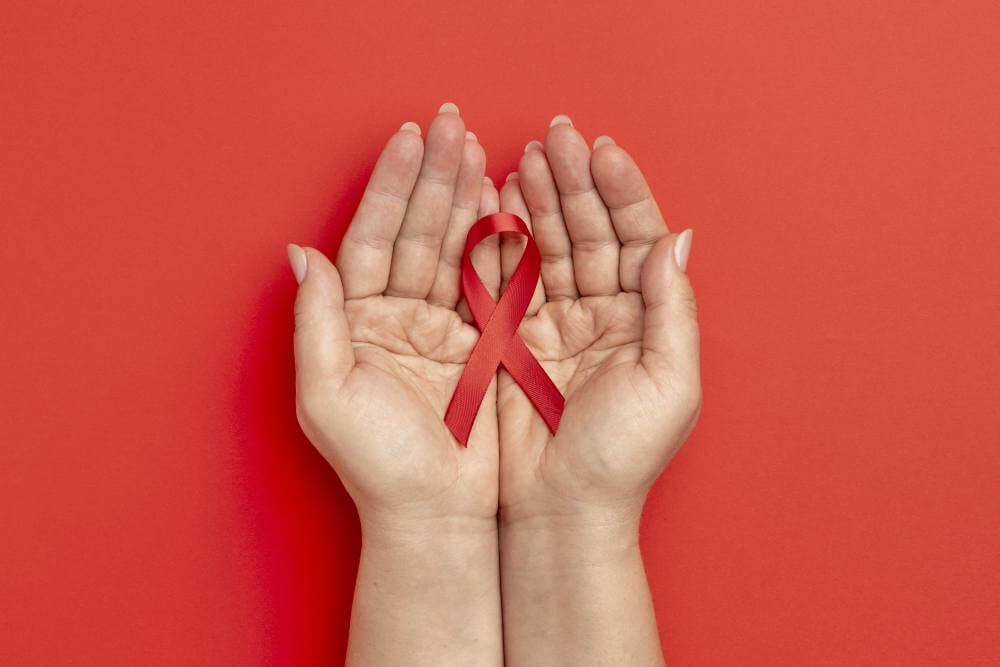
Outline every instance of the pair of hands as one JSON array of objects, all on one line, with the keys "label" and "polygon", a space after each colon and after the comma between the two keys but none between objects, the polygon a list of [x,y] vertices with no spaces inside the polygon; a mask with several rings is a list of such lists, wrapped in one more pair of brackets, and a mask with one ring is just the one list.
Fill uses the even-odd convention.
[{"label": "pair of hands", "polygon": [[[485,175],[485,153],[452,104],[442,105],[423,141],[417,124],[406,122],[384,147],[334,264],[314,249],[289,245],[289,258],[300,285],[295,307],[296,410],[303,430],[336,470],[358,507],[363,537],[347,658],[351,664],[659,664],[663,661],[638,542],[639,514],[650,486],[692,429],[700,407],[698,333],[693,294],[685,271],[692,232],[670,235],[639,168],[609,137],[598,137],[592,150],[566,116],[554,117],[544,142],[529,141],[519,166],[498,191]],[[554,438],[516,382],[501,367],[480,407],[466,448],[456,442],[442,418],[479,334],[460,295],[460,268],[466,235],[476,219],[500,210],[518,214],[531,228],[541,256],[540,278],[518,333],[567,400],[558,433]],[[495,300],[505,287],[523,253],[523,236],[502,234],[485,239],[471,251],[474,267]]]},{"label": "pair of hands", "polygon": [[[598,137],[592,151],[567,116],[554,117],[544,142],[529,142],[518,167],[498,192],[484,175],[486,154],[453,105],[445,103],[428,128],[425,141],[416,123],[405,123],[384,148],[333,265],[318,250],[289,246],[290,260],[301,285],[295,307],[295,347],[298,417],[307,436],[331,463],[355,501],[365,532],[414,524],[478,531],[497,524],[563,522],[600,516],[602,521],[636,522],[650,486],[693,428],[700,406],[698,339],[694,297],[685,270],[692,233],[671,236],[639,168],[609,137]],[[531,227],[542,257],[541,278],[518,333],[567,399],[560,429],[554,438],[519,387],[502,368],[481,405],[466,449],[457,444],[441,418],[479,334],[460,295],[459,269],[466,232],[479,217],[499,210],[517,214]],[[520,259],[524,239],[492,236],[475,248],[472,259],[482,280],[496,299]]]}]

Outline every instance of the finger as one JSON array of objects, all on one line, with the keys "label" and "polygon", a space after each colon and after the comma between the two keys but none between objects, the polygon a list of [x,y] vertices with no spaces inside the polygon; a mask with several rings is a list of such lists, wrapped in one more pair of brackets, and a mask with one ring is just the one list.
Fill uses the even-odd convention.
[{"label": "finger", "polygon": [[465,141],[465,126],[454,104],[444,104],[428,129],[423,161],[394,245],[386,295],[425,299],[431,289],[436,273],[441,245],[449,219]]},{"label": "finger", "polygon": [[[505,289],[519,262],[524,252],[527,240],[523,235],[512,233],[500,233],[501,282],[501,292]],[[530,231],[532,230],[532,221],[520,189],[519,179],[516,173],[511,173],[502,188],[500,194],[500,200],[501,210],[517,215],[524,220]],[[545,302],[545,293],[540,277],[536,282],[535,289],[525,314],[530,315],[535,315]]]},{"label": "finger", "polygon": [[565,298],[574,299],[579,296],[573,271],[572,247],[560,206],[559,195],[540,141],[532,141],[527,145],[519,164],[519,175],[521,191],[531,218],[532,229],[541,257],[541,277],[547,299],[554,300]]},{"label": "finger", "polygon": [[696,303],[690,281],[685,271],[692,238],[691,229],[677,235],[668,235],[661,238],[648,253],[641,272],[642,294],[645,307],[641,363],[650,371],[652,378],[665,377],[664,370],[669,369],[672,377],[697,381],[699,364],[699,336]]},{"label": "finger", "polygon": [[295,321],[294,344],[297,394],[302,401],[317,392],[326,395],[340,385],[354,366],[354,356],[349,326],[344,309],[344,292],[339,272],[322,253],[314,249],[289,245],[288,253],[297,278],[301,277],[294,308]]},{"label": "finger", "polygon": [[[493,299],[498,299],[501,276],[501,270],[499,248],[499,236],[494,234],[488,237],[478,244],[471,252],[471,260],[477,272]],[[499,193],[490,179],[484,177],[484,182],[477,219],[500,211]]]},{"label": "finger", "polygon": [[575,130],[567,117],[558,115],[553,121],[545,141],[545,151],[559,194],[562,213],[572,245],[574,275],[579,293],[584,296],[617,294],[620,290],[619,279],[619,244],[608,211],[595,187],[590,170],[590,149],[579,132]]},{"label": "finger", "polygon": [[342,240],[336,260],[341,273],[346,299],[360,298],[382,293],[387,287],[393,247],[419,172],[424,150],[419,128],[415,123],[407,122],[390,138],[378,159],[354,217]]},{"label": "finger", "polygon": [[485,165],[485,152],[473,133],[467,132],[448,225],[442,244],[435,279],[427,298],[429,303],[451,309],[456,308],[460,295],[460,276],[462,256],[468,231],[477,218],[483,184]]},{"label": "finger", "polygon": [[621,247],[619,261],[619,279],[622,289],[629,291],[640,291],[640,271],[646,257],[655,243],[669,232],[667,227],[642,173],[627,152],[615,144],[609,136],[597,137],[594,143],[595,149],[591,158],[591,172],[600,195],[609,211]]},{"label": "finger", "polygon": [[[496,234],[487,237],[474,247],[470,254],[471,261],[484,285],[494,300],[498,299],[501,271],[500,267],[499,238]],[[477,219],[495,213],[499,211],[499,194],[491,181],[488,177],[484,177]],[[469,323],[473,321],[464,297],[458,304],[457,311],[464,321]]]}]

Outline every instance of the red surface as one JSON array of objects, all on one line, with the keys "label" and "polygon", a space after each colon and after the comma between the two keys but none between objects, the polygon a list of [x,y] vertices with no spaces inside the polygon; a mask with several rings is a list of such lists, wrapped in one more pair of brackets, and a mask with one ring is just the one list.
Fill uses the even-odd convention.
[{"label": "red surface", "polygon": [[0,662],[7,664],[317,664],[342,660],[359,540],[354,512],[335,476],[299,433],[293,413],[291,339],[293,280],[283,253],[287,240],[333,250],[382,143],[406,119],[426,123],[440,102],[453,99],[487,148],[490,175],[500,179],[555,112],[568,112],[588,138],[608,132],[642,164],[674,229],[696,228],[690,267],[702,308],[705,407],[699,428],[652,495],[644,526],[644,546],[665,649],[673,664],[920,664],[1000,662],[1000,47],[997,3],[832,2],[580,3],[504,3],[408,8],[405,3],[7,2],[0,5],[0,296]]}]

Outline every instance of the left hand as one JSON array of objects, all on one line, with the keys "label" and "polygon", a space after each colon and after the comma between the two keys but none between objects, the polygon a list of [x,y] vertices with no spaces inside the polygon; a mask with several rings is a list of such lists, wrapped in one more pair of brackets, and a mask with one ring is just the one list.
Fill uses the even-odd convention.
[{"label": "left hand", "polygon": [[[579,132],[566,120],[550,127],[544,146],[531,144],[521,159],[519,171],[501,190],[501,209],[518,215],[531,225],[542,257],[540,284],[518,332],[567,399],[558,434],[553,438],[521,389],[504,370],[500,375],[499,404],[501,467],[500,510],[502,528],[521,521],[537,525],[552,521],[618,521],[635,524],[649,488],[692,430],[700,409],[699,342],[694,295],[685,269],[691,234],[671,235],[640,171],[627,152],[605,137],[592,153]],[[503,282],[511,275],[521,253],[514,236],[501,243]]]}]

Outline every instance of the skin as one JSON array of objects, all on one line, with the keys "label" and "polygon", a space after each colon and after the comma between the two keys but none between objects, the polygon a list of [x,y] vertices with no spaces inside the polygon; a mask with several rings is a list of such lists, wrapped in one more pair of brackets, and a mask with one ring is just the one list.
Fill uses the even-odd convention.
[{"label": "skin", "polygon": [[[456,445],[441,418],[478,332],[459,315],[458,263],[466,231],[479,216],[497,210],[497,191],[484,183],[485,154],[456,111],[445,109],[429,123],[426,140],[407,125],[388,140],[342,244],[335,266],[315,249],[305,249],[305,272],[295,304],[296,409],[303,431],[334,467],[358,507],[363,539],[348,648],[348,664],[492,665],[502,663],[497,517],[498,487],[498,446],[495,381],[482,404],[466,449]],[[474,260],[485,283],[495,291],[499,282],[498,246],[484,244]]]},{"label": "skin", "polygon": [[[644,179],[629,155],[606,136],[598,139],[594,152],[565,117],[556,117],[543,144],[529,143],[516,173],[501,189],[501,207],[529,221],[542,257],[541,284],[518,331],[567,400],[557,437],[553,437],[516,383],[502,370],[499,379],[501,572],[506,656],[508,664],[661,664],[662,654],[638,542],[639,515],[650,487],[693,428],[700,406],[698,335],[693,291],[675,256],[675,244],[691,242],[670,234]],[[514,272],[518,251],[502,252],[502,280]]]},{"label": "skin", "polygon": [[[388,141],[333,265],[317,250],[290,245],[289,256],[300,285],[295,308],[297,412],[304,432],[334,467],[358,507],[363,539],[348,651],[349,664],[501,664],[560,664],[657,664],[663,661],[637,539],[638,519],[648,489],[694,426],[700,402],[697,328],[692,290],[683,271],[691,235],[670,236],[638,168],[623,150],[603,138],[594,153],[567,121],[554,124],[543,145],[531,145],[500,194],[484,176],[485,155],[453,106],[445,104],[428,127],[425,141],[409,122]],[[518,386],[501,370],[482,403],[466,449],[457,444],[441,419],[478,335],[458,291],[459,263],[466,233],[476,219],[502,206],[531,224],[542,255],[542,274],[520,334],[568,400],[558,436],[553,438]],[[493,237],[476,248],[472,260],[488,289],[496,296],[517,264],[523,245],[518,238]]]}]

